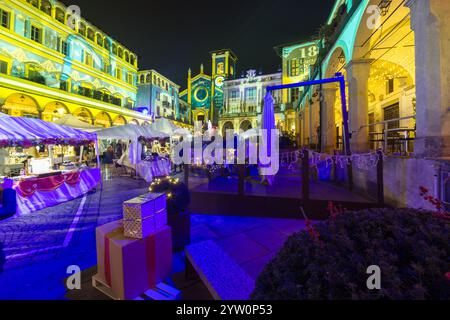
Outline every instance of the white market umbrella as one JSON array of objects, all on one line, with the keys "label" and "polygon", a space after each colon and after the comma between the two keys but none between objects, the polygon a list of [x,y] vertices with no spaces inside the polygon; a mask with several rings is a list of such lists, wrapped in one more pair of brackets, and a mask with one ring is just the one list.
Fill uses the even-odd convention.
[{"label": "white market umbrella", "polygon": [[[272,144],[272,134],[273,134],[272,130],[276,129],[275,117],[274,108],[274,100],[270,92],[267,92],[264,101],[264,105],[262,115],[262,124],[261,129],[265,130],[266,134],[262,134],[262,143],[264,147],[264,150],[267,150],[267,155],[269,158],[274,155],[271,154]],[[266,174],[263,176],[263,180],[268,181],[270,185],[273,181],[273,175],[270,175],[271,169],[270,165],[259,165],[263,169],[262,172]]]}]

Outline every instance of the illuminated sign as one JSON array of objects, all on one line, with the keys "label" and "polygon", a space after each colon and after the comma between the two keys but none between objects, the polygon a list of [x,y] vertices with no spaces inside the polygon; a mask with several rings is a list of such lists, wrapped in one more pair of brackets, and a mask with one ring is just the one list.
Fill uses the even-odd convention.
[{"label": "illuminated sign", "polygon": [[284,72],[288,77],[299,77],[302,79],[308,78],[309,74],[310,66],[314,65],[317,61],[319,50],[318,44],[315,42],[308,42],[310,43],[299,44],[283,48],[283,52]]}]

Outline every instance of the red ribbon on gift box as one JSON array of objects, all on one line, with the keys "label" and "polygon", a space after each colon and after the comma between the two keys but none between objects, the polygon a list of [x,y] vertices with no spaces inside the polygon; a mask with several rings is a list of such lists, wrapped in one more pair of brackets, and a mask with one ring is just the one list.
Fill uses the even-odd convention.
[{"label": "red ribbon on gift box", "polygon": [[[146,249],[145,249],[147,268],[148,282],[150,288],[154,287],[158,283],[155,283],[156,275],[156,239],[155,234],[148,236],[145,240]],[[105,280],[111,288],[111,278],[110,245],[110,241],[111,235],[115,233],[113,231],[105,236],[104,241],[105,254],[104,255]],[[142,241],[140,240],[132,240],[135,241]]]},{"label": "red ribbon on gift box", "polygon": [[107,234],[104,239],[104,243],[105,253],[104,257],[105,275],[105,279],[109,287],[110,286],[111,288],[111,273],[110,256],[109,237],[109,234]]}]

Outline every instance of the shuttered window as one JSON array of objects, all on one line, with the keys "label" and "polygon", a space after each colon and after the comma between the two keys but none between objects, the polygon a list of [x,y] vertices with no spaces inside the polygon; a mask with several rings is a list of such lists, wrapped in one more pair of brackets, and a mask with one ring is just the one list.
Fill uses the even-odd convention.
[{"label": "shuttered window", "polygon": [[4,61],[0,60],[0,73],[3,74],[7,74],[8,70],[8,63]]},{"label": "shuttered window", "polygon": [[9,28],[10,20],[10,14],[9,12],[2,9],[0,9],[0,25],[5,28]]}]

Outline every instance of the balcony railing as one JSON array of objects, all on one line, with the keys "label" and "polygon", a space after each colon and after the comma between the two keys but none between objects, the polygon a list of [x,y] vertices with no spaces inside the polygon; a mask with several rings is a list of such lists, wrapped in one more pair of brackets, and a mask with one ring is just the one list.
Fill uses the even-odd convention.
[{"label": "balcony railing", "polygon": [[[397,118],[374,123],[363,126],[360,128],[369,128],[369,141],[371,144],[371,149],[382,149],[384,153],[389,153],[394,154],[398,153],[402,155],[408,155],[413,152],[416,130],[415,128],[405,127],[400,126],[395,128],[390,128],[390,124],[406,120],[415,119],[415,116],[407,116],[405,117]],[[376,129],[380,126],[384,128],[381,132],[377,132]]]},{"label": "balcony railing", "polygon": [[[101,101],[110,104],[130,109],[134,109],[131,104],[123,102],[121,98],[112,96],[106,93],[88,88],[84,87],[80,87],[76,90],[70,90],[68,82],[61,80],[59,88],[56,89],[70,93]],[[17,78],[26,80],[55,89],[56,87],[48,86],[44,77],[39,75],[29,75],[28,77],[15,75],[9,75]],[[6,73],[0,73],[7,75]]]}]

